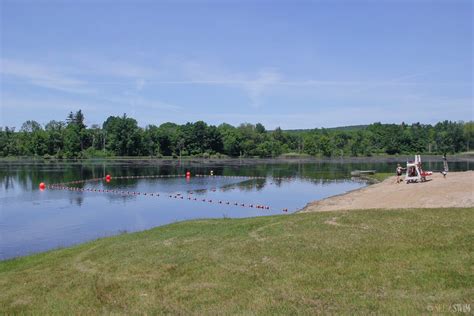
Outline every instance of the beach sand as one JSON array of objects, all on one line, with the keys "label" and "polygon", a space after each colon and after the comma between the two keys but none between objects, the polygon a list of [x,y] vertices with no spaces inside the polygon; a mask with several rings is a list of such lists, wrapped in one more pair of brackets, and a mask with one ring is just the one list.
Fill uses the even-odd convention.
[{"label": "beach sand", "polygon": [[437,208],[460,207],[474,207],[474,171],[467,171],[465,172],[449,172],[445,179],[440,173],[433,174],[433,176],[428,177],[429,181],[421,183],[413,183],[407,184],[404,182],[397,184],[395,176],[387,179],[380,183],[376,184],[340,195],[309,203],[301,212],[310,212],[365,209],[393,209],[416,208]]}]

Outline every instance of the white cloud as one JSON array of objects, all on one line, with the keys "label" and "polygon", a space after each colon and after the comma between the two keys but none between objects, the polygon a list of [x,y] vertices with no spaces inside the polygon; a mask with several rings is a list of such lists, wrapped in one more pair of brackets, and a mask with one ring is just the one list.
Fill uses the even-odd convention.
[{"label": "white cloud", "polygon": [[182,110],[182,107],[165,102],[160,100],[154,99],[145,98],[134,92],[128,91],[124,92],[122,97],[108,96],[99,98],[99,100],[103,100],[111,104],[122,105],[127,106],[131,110],[137,109],[146,111],[147,110],[162,110],[177,111]]},{"label": "white cloud", "polygon": [[137,91],[141,91],[144,87],[146,83],[146,80],[142,79],[138,79],[137,81],[136,79],[136,89]]},{"label": "white cloud", "polygon": [[85,86],[86,83],[82,81],[63,74],[59,71],[50,67],[32,63],[2,58],[0,61],[0,74],[3,76],[11,76],[20,80],[22,80],[34,85],[57,90],[75,93],[89,93],[93,91]]},{"label": "white cloud", "polygon": [[282,76],[277,70],[272,68],[268,69],[260,69],[253,73],[249,73],[233,72],[228,70],[223,67],[210,66],[195,62],[186,62],[181,64],[181,68],[185,77],[189,80],[185,81],[178,81],[175,83],[188,84],[195,84],[216,85],[233,86],[241,88],[248,96],[253,106],[260,106],[262,97],[269,87],[276,85],[282,82]]},{"label": "white cloud", "polygon": [[279,113],[275,114],[270,111],[259,111],[259,113],[225,112],[208,114],[207,118],[214,124],[225,122],[235,125],[245,122],[255,123],[259,122],[269,129],[273,129],[279,126],[284,129],[334,127],[351,125],[368,124],[379,121],[383,123],[399,123],[404,122],[408,124],[417,122],[434,124],[447,119],[454,120],[473,120],[472,99],[466,98],[449,99],[445,98],[430,98],[414,95],[408,96],[401,96],[397,99],[384,103],[375,102],[334,107],[324,107],[322,111],[316,108],[309,110],[295,112]]},{"label": "white cloud", "polygon": [[[26,83],[46,88],[73,93],[95,93],[99,90],[104,90],[99,88],[92,89],[91,86],[104,85],[131,85],[138,91],[142,90],[149,79],[155,78],[159,75],[158,72],[150,68],[119,61],[109,61],[91,58],[86,61],[79,59],[65,66],[35,63],[21,60],[2,58],[0,61],[0,72],[5,83],[5,78],[17,80],[17,81],[9,80],[9,83]],[[88,78],[86,79],[77,79],[79,78]]]},{"label": "white cloud", "polygon": [[[242,113],[204,114],[210,119],[220,119],[214,123],[232,120],[234,125],[243,121],[262,122],[271,128],[280,125],[285,128],[296,127],[332,126],[348,124],[362,124],[387,118],[397,122],[408,119],[406,112],[412,110],[410,116],[421,122],[433,122],[443,119],[454,119],[472,116],[472,97],[464,99],[441,98],[442,90],[435,96],[432,90],[438,85],[468,85],[468,82],[435,82],[418,80],[427,73],[419,73],[379,80],[324,80],[289,78],[275,68],[258,67],[251,71],[236,71],[224,66],[188,61],[177,61],[161,64],[159,72],[152,67],[144,67],[125,62],[95,59],[91,57],[86,61],[79,58],[64,67],[53,66],[10,59],[1,59],[0,72],[3,79],[8,78],[8,83],[29,84],[78,94],[76,98],[62,99],[51,93],[51,100],[22,99],[22,95],[11,94],[9,98],[2,97],[2,109],[5,114],[23,113],[27,119],[34,109],[49,109],[49,113],[61,111],[61,116],[72,110],[82,109],[93,115],[119,115],[125,112],[136,118],[142,123],[154,122],[153,116],[175,118],[192,121],[200,114],[191,112],[181,113],[183,107],[162,100],[161,89],[148,89],[154,85],[203,85],[234,88],[248,98],[247,105],[253,105],[255,113],[244,115],[247,107],[242,107]],[[263,106],[271,98],[273,105],[283,107],[282,103],[292,104],[302,115],[275,115]],[[448,117],[443,117],[447,112],[449,108]],[[4,84],[1,91],[5,93]],[[44,114],[32,112],[39,116]],[[188,91],[184,86],[182,91]]]},{"label": "white cloud", "polygon": [[263,70],[258,72],[256,79],[248,81],[244,86],[251,100],[253,106],[260,106],[260,100],[262,96],[271,85],[274,85],[279,83],[281,79],[281,75],[274,70]]},{"label": "white cloud", "polygon": [[133,79],[142,80],[157,77],[160,73],[151,67],[147,66],[147,67],[118,60],[111,60],[103,58],[87,56],[78,56],[75,61],[77,65],[70,70],[75,73],[87,75],[96,75],[102,77]]}]

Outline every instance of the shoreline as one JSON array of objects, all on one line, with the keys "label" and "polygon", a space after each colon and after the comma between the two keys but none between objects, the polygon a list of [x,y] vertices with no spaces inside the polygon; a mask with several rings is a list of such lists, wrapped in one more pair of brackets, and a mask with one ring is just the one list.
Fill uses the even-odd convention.
[{"label": "shoreline", "polygon": [[427,182],[421,183],[413,183],[407,184],[404,182],[397,184],[395,175],[390,177],[381,182],[373,184],[341,194],[308,203],[305,207],[297,212],[302,213],[336,211],[345,211],[378,209],[382,210],[401,209],[444,208],[470,208],[474,207],[474,171],[470,170],[471,171],[449,172],[445,179],[441,174],[434,173]]},{"label": "shoreline", "polygon": [[[352,213],[365,212],[375,212],[379,211],[383,212],[392,211],[398,212],[430,210],[451,210],[455,209],[462,210],[467,210],[472,209],[474,212],[474,205],[463,207],[445,207],[431,208],[427,207],[417,208],[404,208],[382,209],[364,209],[342,210],[308,211],[305,209],[314,202],[309,202],[305,207],[300,210],[290,213],[277,214],[236,218],[201,218],[187,219],[156,226],[142,230],[132,231],[126,231],[115,234],[104,235],[93,239],[75,243],[64,246],[60,246],[42,251],[32,252],[22,255],[0,259],[0,265],[23,260],[35,257],[48,256],[58,252],[69,251],[87,246],[87,245],[123,237],[124,236],[139,235],[146,234],[152,231],[163,229],[167,230],[172,226],[187,225],[213,222],[228,221],[240,221],[277,218],[282,217],[290,217],[294,215],[315,214],[332,214],[337,215],[346,214],[347,210]],[[322,201],[341,196],[344,196],[350,193],[360,191],[368,187],[363,187],[330,197],[318,201]],[[327,225],[332,223],[325,222]]]},{"label": "shoreline", "polygon": [[[363,210],[382,209],[386,210],[393,209],[403,210],[404,209],[435,208],[470,208],[474,207],[474,179],[474,171],[455,172],[450,172],[447,179],[457,178],[457,175],[467,175],[467,179],[471,181],[461,183],[467,189],[466,193],[470,194],[464,204],[455,203],[447,204],[441,207],[431,204],[412,205],[405,206],[398,204],[389,204],[382,206],[380,204],[372,205],[367,205],[352,207],[346,203],[348,199],[351,200],[355,198],[365,197],[366,199],[373,200],[379,199],[378,195],[371,192],[367,193],[367,191],[371,191],[374,187],[378,188],[380,187],[385,189],[391,186],[395,180],[395,177],[390,177],[381,182],[370,178],[364,178],[367,182],[366,186],[328,197],[321,200],[312,201],[308,201],[304,207],[293,212],[290,214],[295,214],[313,212],[342,211]],[[430,182],[415,184],[399,184],[396,188],[422,188],[428,184],[429,186]],[[447,181],[436,174],[432,177],[445,181]],[[442,184],[450,186],[453,183],[444,183]],[[208,218],[211,220],[220,218]],[[452,197],[448,195],[448,200]],[[274,215],[264,215],[264,217]],[[250,218],[261,216],[251,216]],[[286,214],[276,214],[279,215],[288,215]],[[115,234],[110,235],[115,237]],[[380,199],[385,201],[387,199]],[[9,259],[2,259],[1,261]],[[376,181],[371,183],[370,181]],[[66,246],[68,249],[70,246]]]}]

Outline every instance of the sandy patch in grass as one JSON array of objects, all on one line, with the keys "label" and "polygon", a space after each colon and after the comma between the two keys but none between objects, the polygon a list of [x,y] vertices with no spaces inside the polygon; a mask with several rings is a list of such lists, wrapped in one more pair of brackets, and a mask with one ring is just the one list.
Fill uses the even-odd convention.
[{"label": "sandy patch in grass", "polygon": [[435,174],[428,178],[431,180],[423,183],[413,183],[407,184],[404,182],[397,184],[396,177],[391,177],[380,183],[368,186],[359,190],[317,201],[310,203],[302,210],[303,212],[326,211],[368,209],[393,209],[416,208],[439,208],[462,207],[474,207],[474,171],[467,171],[465,172],[450,172],[445,179],[441,174]]}]

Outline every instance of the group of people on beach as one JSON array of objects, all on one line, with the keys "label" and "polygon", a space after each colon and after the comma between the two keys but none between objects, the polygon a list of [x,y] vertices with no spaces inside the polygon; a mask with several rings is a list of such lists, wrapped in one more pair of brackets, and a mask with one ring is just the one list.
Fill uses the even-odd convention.
[{"label": "group of people on beach", "polygon": [[[397,179],[396,182],[397,184],[404,181],[403,180],[402,178],[403,172],[404,171],[408,169],[403,167],[398,163],[397,165],[396,172]],[[442,173],[444,178],[445,178],[449,170],[448,165],[446,154],[444,154],[443,157],[443,171],[440,172]],[[412,172],[416,173],[416,169],[415,171],[413,167],[413,170],[408,170],[408,174],[411,176],[414,176],[411,174]]]}]

